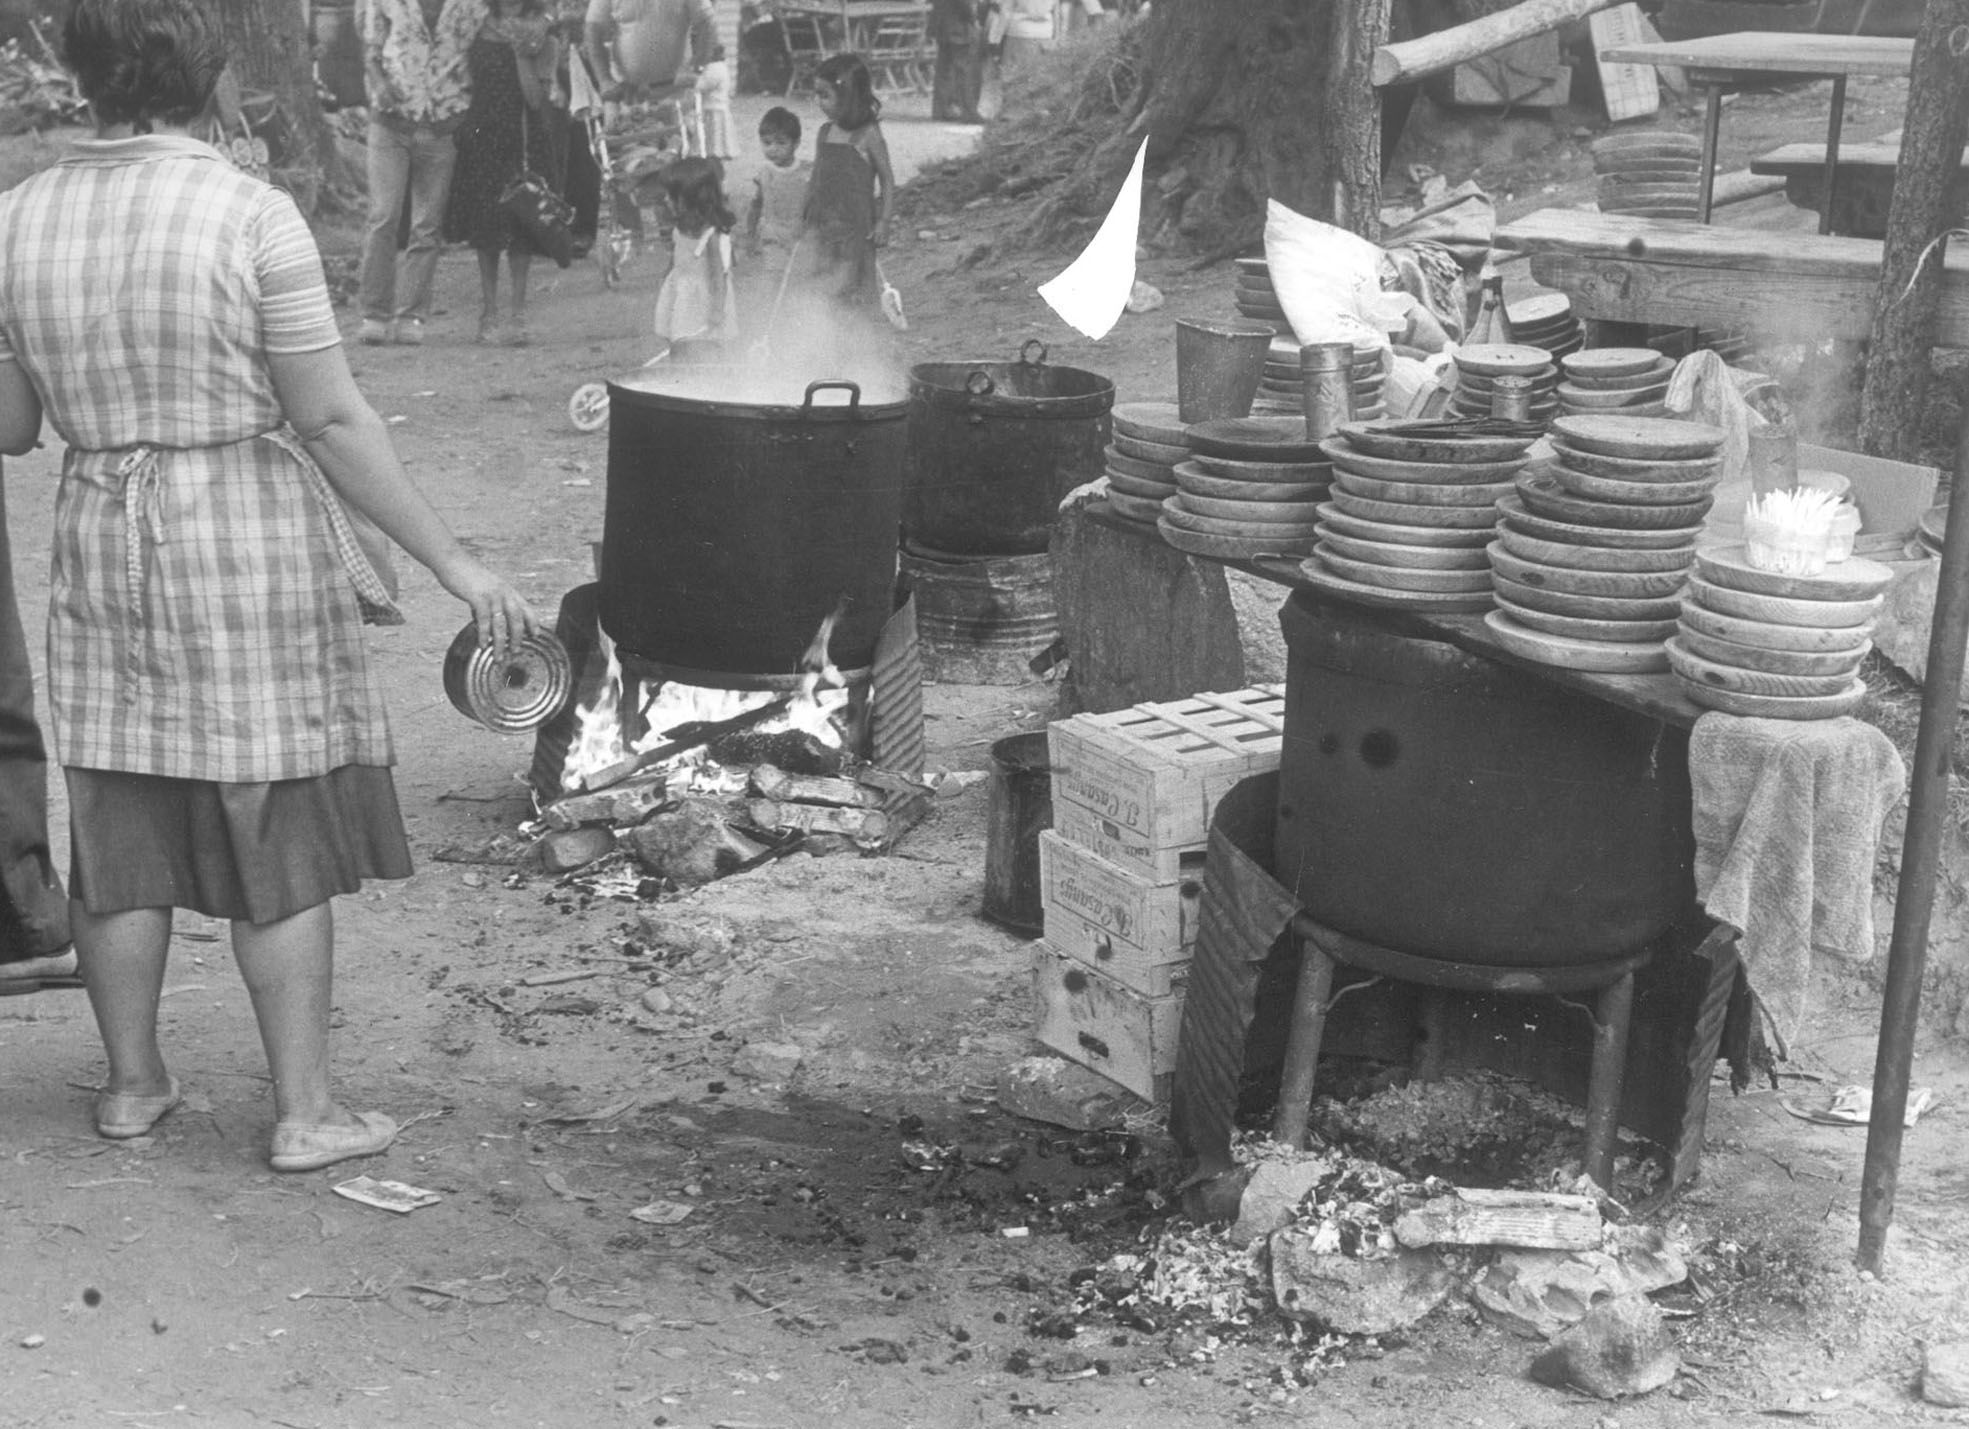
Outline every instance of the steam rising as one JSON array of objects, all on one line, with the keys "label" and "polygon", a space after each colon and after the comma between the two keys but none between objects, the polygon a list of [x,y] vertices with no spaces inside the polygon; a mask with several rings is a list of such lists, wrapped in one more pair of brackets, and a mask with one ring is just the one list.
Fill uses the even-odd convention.
[{"label": "steam rising", "polygon": [[[863,404],[891,404],[907,399],[906,371],[889,327],[877,312],[848,311],[821,296],[788,292],[768,330],[730,343],[681,342],[665,357],[616,380],[617,385],[638,391],[713,402],[797,407],[805,401],[808,385],[817,381],[845,381],[857,384]],[[845,406],[852,396],[845,388],[827,388],[813,394],[815,406]],[[757,329],[765,330],[767,316],[761,313]]]}]

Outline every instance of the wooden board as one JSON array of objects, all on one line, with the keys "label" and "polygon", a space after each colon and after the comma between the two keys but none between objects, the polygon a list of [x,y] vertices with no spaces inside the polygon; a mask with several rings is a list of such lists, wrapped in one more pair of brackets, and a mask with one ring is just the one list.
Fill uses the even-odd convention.
[{"label": "wooden board", "polygon": [[1603,56],[1608,48],[1645,42],[1641,33],[1642,17],[1638,3],[1625,3],[1589,16],[1588,25],[1608,117],[1616,122],[1657,112],[1659,108],[1659,87],[1656,72],[1651,65],[1610,61]]},{"label": "wooden board", "polygon": [[1160,997],[1145,997],[1041,941],[1034,944],[1032,968],[1036,1017],[1035,1039],[1149,1100],[1156,1098],[1158,1077],[1174,1071],[1185,994],[1182,989]]},{"label": "wooden board", "polygon": [[1833,76],[1862,74],[1906,76],[1912,67],[1913,41],[1907,38],[1751,31],[1645,44],[1623,44],[1601,53],[1600,60],[1651,65],[1665,64],[1693,70]]},{"label": "wooden board", "polygon": [[[1447,100],[1454,105],[1485,107],[1556,108],[1569,102],[1572,69],[1564,63],[1557,33],[1549,32],[1516,42],[1454,68],[1449,74]],[[1432,81],[1431,96],[1441,98],[1441,84]]]}]

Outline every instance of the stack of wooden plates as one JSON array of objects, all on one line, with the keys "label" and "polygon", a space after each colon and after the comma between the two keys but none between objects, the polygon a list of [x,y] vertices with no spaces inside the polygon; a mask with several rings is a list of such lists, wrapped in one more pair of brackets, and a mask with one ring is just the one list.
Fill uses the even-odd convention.
[{"label": "stack of wooden plates", "polygon": [[[1298,341],[1288,336],[1275,340],[1269,351],[1252,412],[1259,415],[1282,415],[1303,413],[1304,403]],[[1353,415],[1360,420],[1373,420],[1385,415],[1385,373],[1380,346],[1368,345],[1356,347],[1352,372]]]},{"label": "stack of wooden plates", "polygon": [[1568,295],[1556,291],[1533,295],[1505,308],[1513,343],[1543,348],[1555,361],[1582,348],[1584,337],[1582,325],[1574,315]]},{"label": "stack of wooden plates", "polygon": [[1309,581],[1368,605],[1444,612],[1488,610],[1491,600],[1485,545],[1489,542],[1498,497],[1511,491],[1511,478],[1524,467],[1531,437],[1415,434],[1429,430],[1421,423],[1383,427],[1354,422],[1320,445],[1332,460],[1334,475],[1329,502],[1319,509],[1318,543],[1301,571]]},{"label": "stack of wooden plates", "polygon": [[1267,260],[1260,258],[1240,258],[1235,260],[1236,280],[1234,295],[1236,309],[1243,317],[1283,324],[1286,318],[1270,279]]},{"label": "stack of wooden plates", "polygon": [[1267,555],[1303,555],[1313,547],[1317,509],[1332,477],[1331,467],[1316,445],[1306,440],[1303,417],[1256,416],[1199,423],[1188,428],[1189,458],[1172,473],[1179,489],[1162,503],[1157,524],[1167,544],[1190,554],[1230,559]]},{"label": "stack of wooden plates", "polygon": [[1669,669],[1665,642],[1675,631],[1680,595],[1695,557],[1695,541],[1712,501],[1724,432],[1712,427],[1645,417],[1567,416],[1554,423],[1552,441],[1557,458],[1520,475],[1515,493],[1500,500],[1501,518],[1490,554],[1497,610],[1486,622],[1503,645],[1531,659],[1600,672],[1634,673]]},{"label": "stack of wooden plates", "polygon": [[1563,415],[1618,412],[1624,415],[1662,415],[1663,400],[1676,363],[1651,348],[1603,348],[1577,352],[1560,360],[1563,377],[1556,390]]},{"label": "stack of wooden plates", "polygon": [[1870,647],[1874,619],[1893,574],[1885,565],[1854,558],[1809,576],[1780,574],[1753,567],[1740,544],[1700,552],[1675,637],[1666,647],[1672,666],[1692,702],[1740,716],[1798,719],[1830,718],[1853,711],[1865,697],[1866,686],[1857,671]]},{"label": "stack of wooden plates", "polygon": [[1180,420],[1176,404],[1163,402],[1134,402],[1115,405],[1112,410],[1113,443],[1104,450],[1110,505],[1121,516],[1153,525],[1162,514],[1162,503],[1179,491],[1173,467],[1190,456],[1185,426]]},{"label": "stack of wooden plates", "polygon": [[1664,131],[1607,135],[1591,145],[1598,182],[1598,206],[1602,212],[1631,214],[1651,218],[1696,219],[1699,201],[1701,142],[1696,136]]},{"label": "stack of wooden plates", "polygon": [[1948,497],[1943,497],[1918,519],[1915,533],[1917,542],[1930,553],[1939,556],[1942,550],[1949,507]]},{"label": "stack of wooden plates", "polygon": [[1496,376],[1529,376],[1534,382],[1530,420],[1542,424],[1559,414],[1557,390],[1559,370],[1546,350],[1537,346],[1515,344],[1479,344],[1459,348],[1453,359],[1457,373],[1456,387],[1449,405],[1449,415],[1456,417],[1487,417],[1491,415],[1492,385]]}]

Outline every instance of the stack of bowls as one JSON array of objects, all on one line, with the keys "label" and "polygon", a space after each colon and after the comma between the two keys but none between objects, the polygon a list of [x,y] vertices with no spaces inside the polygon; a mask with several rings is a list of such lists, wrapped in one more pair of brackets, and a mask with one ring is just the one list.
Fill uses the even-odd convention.
[{"label": "stack of bowls", "polygon": [[1692,702],[1727,713],[1765,718],[1820,719],[1849,713],[1863,701],[1867,687],[1857,672],[1869,648],[1873,622],[1893,573],[1885,566],[1865,559],[1850,559],[1808,576],[1764,571],[1750,563],[1743,545],[1701,551],[1682,609],[1677,634],[1666,646],[1672,667]]},{"label": "stack of bowls", "polygon": [[1130,402],[1112,407],[1113,443],[1104,450],[1110,505],[1121,516],[1153,525],[1161,515],[1163,502],[1179,491],[1173,467],[1189,456],[1185,426],[1180,420],[1176,404],[1164,402]]},{"label": "stack of bowls", "polygon": [[1597,672],[1636,673],[1669,669],[1665,641],[1675,633],[1680,593],[1695,558],[1695,542],[1714,497],[1724,432],[1705,425],[1642,417],[1567,416],[1553,426],[1554,460],[1521,474],[1515,492],[1499,501],[1501,517],[1490,556],[1497,608],[1485,622],[1503,646],[1529,659]]},{"label": "stack of bowls", "polygon": [[1564,293],[1549,292],[1533,295],[1505,308],[1513,343],[1542,348],[1556,361],[1580,349],[1585,341],[1583,327],[1573,312],[1569,297]]},{"label": "stack of bowls", "polygon": [[1189,458],[1173,469],[1178,491],[1164,501],[1157,522],[1166,543],[1189,554],[1232,559],[1268,555],[1305,555],[1314,545],[1318,507],[1331,479],[1331,468],[1315,444],[1306,440],[1304,418],[1256,416],[1199,423],[1188,428]]},{"label": "stack of bowls", "polygon": [[1577,352],[1560,360],[1563,378],[1556,389],[1562,415],[1587,415],[1618,412],[1623,415],[1661,415],[1664,411],[1663,400],[1676,363],[1651,348],[1603,348]]},{"label": "stack of bowls", "polygon": [[1272,285],[1267,259],[1259,258],[1240,258],[1235,260],[1236,276],[1234,299],[1237,310],[1244,317],[1285,326],[1285,315]]},{"label": "stack of bowls", "polygon": [[1696,219],[1699,205],[1701,144],[1696,136],[1667,131],[1646,131],[1605,136],[1591,145],[1598,182],[1598,206],[1602,212],[1655,218]]},{"label": "stack of bowls", "polygon": [[1534,382],[1530,420],[1541,425],[1559,414],[1559,401],[1557,391],[1559,370],[1546,350],[1537,346],[1515,344],[1479,344],[1459,348],[1453,359],[1457,372],[1456,385],[1448,409],[1452,417],[1489,417],[1492,411],[1492,385],[1497,376],[1530,377]]},{"label": "stack of bowls", "polygon": [[[1285,415],[1303,412],[1305,402],[1298,340],[1288,336],[1275,340],[1268,353],[1252,413],[1258,415]],[[1354,416],[1361,420],[1373,420],[1385,415],[1385,374],[1381,346],[1370,344],[1356,347],[1351,375]]]},{"label": "stack of bowls", "polygon": [[1511,479],[1524,468],[1533,437],[1477,435],[1444,423],[1407,423],[1381,426],[1349,422],[1320,446],[1333,463],[1333,486],[1328,502],[1319,509],[1318,542],[1301,572],[1308,582],[1367,605],[1439,612],[1480,612],[1491,607],[1486,547],[1496,519],[1496,499],[1512,490]]}]

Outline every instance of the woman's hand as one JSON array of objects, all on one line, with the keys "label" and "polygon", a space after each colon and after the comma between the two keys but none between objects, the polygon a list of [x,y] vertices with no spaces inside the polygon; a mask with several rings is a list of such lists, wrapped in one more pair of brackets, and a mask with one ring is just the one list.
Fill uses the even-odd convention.
[{"label": "woman's hand", "polygon": [[436,573],[446,589],[468,605],[477,628],[481,647],[492,647],[502,657],[509,656],[523,639],[539,633],[541,621],[523,596],[502,578],[476,560],[468,557]]}]

